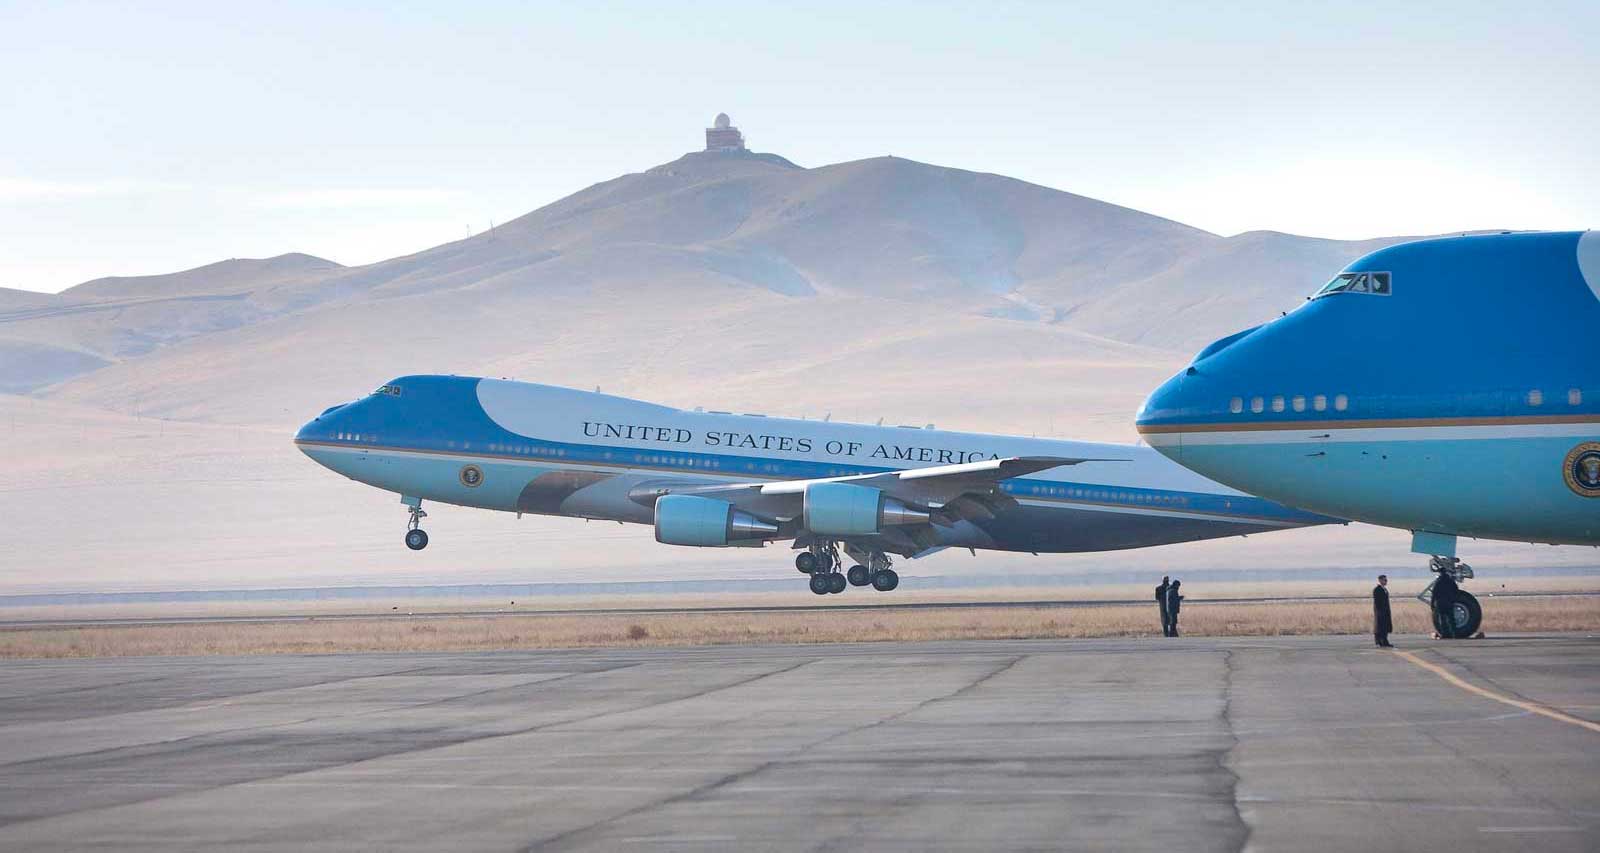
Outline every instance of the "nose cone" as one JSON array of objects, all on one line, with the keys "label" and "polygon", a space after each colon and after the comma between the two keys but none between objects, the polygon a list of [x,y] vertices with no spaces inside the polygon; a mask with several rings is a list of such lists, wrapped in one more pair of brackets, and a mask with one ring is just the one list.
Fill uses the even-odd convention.
[{"label": "nose cone", "polygon": [[1186,371],[1169,379],[1150,394],[1140,409],[1136,419],[1136,428],[1152,448],[1175,461],[1182,462],[1181,427],[1178,422],[1178,413],[1184,409],[1183,402],[1186,395],[1185,386],[1192,377]]},{"label": "nose cone", "polygon": [[348,404],[329,407],[320,415],[302,426],[295,435],[293,440],[298,449],[317,462],[327,465],[326,455],[323,449],[339,440],[342,427],[339,422],[339,414]]}]

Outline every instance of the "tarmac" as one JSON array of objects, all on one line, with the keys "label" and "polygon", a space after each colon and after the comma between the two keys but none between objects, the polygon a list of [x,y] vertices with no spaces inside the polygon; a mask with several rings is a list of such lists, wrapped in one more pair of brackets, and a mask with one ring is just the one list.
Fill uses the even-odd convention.
[{"label": "tarmac", "polygon": [[175,848],[307,849],[710,850],[1596,850],[1600,837],[1600,637],[1555,635],[1454,642],[1396,637],[1405,655],[1373,648],[1368,637],[1204,638],[581,650],[533,652],[45,660],[0,662],[0,850]]}]

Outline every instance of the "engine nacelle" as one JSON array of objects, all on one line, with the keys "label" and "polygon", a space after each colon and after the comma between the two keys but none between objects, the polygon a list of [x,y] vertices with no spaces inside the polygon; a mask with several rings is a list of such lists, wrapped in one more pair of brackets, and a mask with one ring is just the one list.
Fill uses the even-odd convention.
[{"label": "engine nacelle", "polygon": [[660,543],[686,546],[721,547],[744,544],[774,536],[778,533],[778,527],[737,509],[727,501],[697,496],[668,494],[657,498],[654,507],[655,538]]},{"label": "engine nacelle", "polygon": [[803,525],[811,533],[833,536],[864,536],[876,534],[885,526],[927,523],[930,514],[915,509],[873,487],[834,482],[810,484],[806,489],[803,502]]}]

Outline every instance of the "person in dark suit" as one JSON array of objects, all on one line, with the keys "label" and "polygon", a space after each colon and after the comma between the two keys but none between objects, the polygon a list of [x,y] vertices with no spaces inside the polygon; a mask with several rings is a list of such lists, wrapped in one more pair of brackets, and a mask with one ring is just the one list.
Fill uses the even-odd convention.
[{"label": "person in dark suit", "polygon": [[1392,622],[1389,598],[1386,588],[1388,580],[1386,575],[1380,574],[1377,579],[1378,583],[1372,591],[1374,615],[1374,634],[1376,645],[1383,648],[1393,648],[1388,639],[1388,634],[1392,632]]},{"label": "person in dark suit", "polygon": [[1441,639],[1454,639],[1456,627],[1454,607],[1458,585],[1449,572],[1441,570],[1432,590],[1432,601],[1437,632]]},{"label": "person in dark suit", "polygon": [[1164,576],[1160,585],[1155,588],[1155,599],[1159,605],[1162,630],[1164,636],[1171,636],[1171,622],[1166,598],[1170,583],[1170,577]]},{"label": "person in dark suit", "polygon": [[1181,582],[1173,579],[1168,587],[1166,595],[1166,608],[1169,620],[1169,632],[1167,636],[1175,637],[1179,635],[1178,623],[1182,597],[1179,591]]}]

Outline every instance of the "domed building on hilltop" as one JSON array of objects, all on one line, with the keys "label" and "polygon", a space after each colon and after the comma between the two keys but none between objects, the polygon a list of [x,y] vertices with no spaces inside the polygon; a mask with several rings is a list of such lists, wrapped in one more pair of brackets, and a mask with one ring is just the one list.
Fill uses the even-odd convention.
[{"label": "domed building on hilltop", "polygon": [[731,125],[731,121],[727,113],[719,113],[714,120],[714,126],[706,129],[706,151],[741,151],[746,150],[743,136],[739,129]]}]

